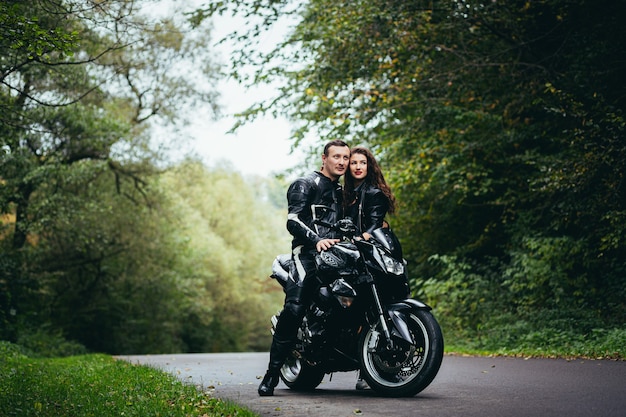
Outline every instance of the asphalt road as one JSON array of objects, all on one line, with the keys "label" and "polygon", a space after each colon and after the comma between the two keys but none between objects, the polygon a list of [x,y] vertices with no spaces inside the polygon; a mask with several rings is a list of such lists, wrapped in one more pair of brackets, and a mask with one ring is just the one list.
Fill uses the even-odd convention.
[{"label": "asphalt road", "polygon": [[136,363],[150,365],[171,373],[186,382],[200,385],[213,392],[214,397],[231,400],[252,410],[264,417],[315,417],[319,416],[346,417],[352,416],[375,417],[407,417],[411,416],[446,417],[528,417],[532,416],[549,417],[626,417],[626,361],[530,359],[445,356],[439,373],[431,385],[414,398],[378,398],[372,391],[355,391],[356,372],[336,373],[331,378],[327,375],[316,391],[309,393],[300,393],[289,390],[281,381],[272,397],[259,397],[256,391],[268,360],[268,353],[222,353],[218,354],[199,354],[124,356],[120,358]]}]

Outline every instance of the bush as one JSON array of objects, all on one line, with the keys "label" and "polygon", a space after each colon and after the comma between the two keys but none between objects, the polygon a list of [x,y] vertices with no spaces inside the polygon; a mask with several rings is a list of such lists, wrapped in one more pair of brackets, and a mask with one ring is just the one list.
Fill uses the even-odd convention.
[{"label": "bush", "polygon": [[23,330],[18,337],[18,343],[24,351],[35,357],[62,357],[85,354],[89,352],[82,344],[72,341],[66,340],[63,336],[60,331],[53,331],[45,327],[40,329],[30,330]]},{"label": "bush", "polygon": [[22,358],[27,356],[28,354],[27,350],[20,346],[11,343],[6,341],[0,341],[0,361],[6,361],[10,359]]},{"label": "bush", "polygon": [[504,279],[496,273],[498,263],[476,264],[460,257],[444,256],[434,256],[430,259],[436,262],[441,271],[433,277],[418,283],[422,295],[427,296],[426,301],[432,306],[445,334],[448,348],[456,351],[554,357],[587,357],[625,359],[626,329],[622,319],[615,318],[610,322],[601,311],[579,301],[583,296],[575,292],[548,291],[537,300],[530,298],[531,291],[521,291],[525,298],[514,288],[539,279],[541,275],[555,279],[547,269],[541,274],[529,269],[524,282],[520,277]]}]

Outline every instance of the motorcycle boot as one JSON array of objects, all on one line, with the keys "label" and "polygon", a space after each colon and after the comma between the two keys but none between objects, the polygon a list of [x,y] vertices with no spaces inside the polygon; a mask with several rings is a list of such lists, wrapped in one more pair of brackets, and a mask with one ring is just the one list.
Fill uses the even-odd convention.
[{"label": "motorcycle boot", "polygon": [[274,388],[278,385],[280,378],[278,374],[274,375],[270,374],[269,370],[265,375],[261,383],[258,388],[258,394],[261,396],[273,396],[274,392]]},{"label": "motorcycle boot", "polygon": [[280,380],[280,370],[288,355],[292,349],[293,342],[289,341],[284,341],[278,340],[274,337],[270,351],[270,358],[267,371],[258,388],[258,394],[261,396],[273,396],[275,387],[277,386]]},{"label": "motorcycle boot", "polygon": [[[270,350],[270,357],[267,371],[258,388],[258,392],[260,396],[272,396],[274,393],[274,389],[280,381],[280,370],[286,360],[293,350],[296,341],[298,329],[306,312],[311,293],[316,287],[313,279],[302,279],[303,285],[297,285],[295,280],[290,282],[285,288],[286,295],[284,307],[279,316],[274,333]],[[314,256],[302,256],[309,271],[314,271]],[[302,258],[297,261],[302,263]]]}]

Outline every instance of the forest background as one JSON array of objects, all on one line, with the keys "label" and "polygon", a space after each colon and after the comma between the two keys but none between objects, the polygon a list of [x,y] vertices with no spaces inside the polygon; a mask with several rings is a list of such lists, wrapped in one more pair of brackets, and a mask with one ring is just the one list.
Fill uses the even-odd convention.
[{"label": "forest background", "polygon": [[[626,14],[618,2],[581,0],[505,1],[306,1],[244,0],[205,2],[186,15],[181,11],[156,20],[149,11],[160,3],[147,0],[36,0],[0,2],[0,338],[49,354],[90,351],[116,354],[264,350],[269,346],[268,317],[281,306],[282,292],[267,276],[273,257],[289,248],[284,224],[286,177],[243,177],[225,167],[209,167],[194,158],[172,163],[167,155],[185,139],[180,132],[200,103],[220,115],[215,83],[228,74],[246,85],[277,84],[276,94],[239,115],[242,124],[269,113],[287,117],[293,122],[293,147],[310,151],[309,167],[316,168],[322,143],[334,137],[370,147],[378,157],[401,207],[390,220],[404,247],[414,295],[433,306],[449,346],[508,353],[623,357],[626,340],[626,204],[625,173],[626,35],[621,26]],[[235,14],[247,22],[231,35],[242,45],[231,57],[230,68],[221,67],[211,52],[211,19]],[[284,19],[293,22],[288,35],[274,50],[259,52],[259,35]]]}]

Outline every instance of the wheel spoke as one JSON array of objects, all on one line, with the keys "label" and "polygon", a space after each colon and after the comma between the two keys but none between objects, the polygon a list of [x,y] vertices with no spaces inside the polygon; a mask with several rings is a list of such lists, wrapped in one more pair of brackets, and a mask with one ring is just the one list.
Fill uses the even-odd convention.
[{"label": "wheel spoke", "polygon": [[[414,314],[410,314],[408,322],[409,330],[416,345],[406,345],[403,347],[397,344],[395,351],[387,352],[377,353],[375,349],[367,352],[365,356],[364,365],[374,381],[383,386],[392,387],[398,387],[406,384],[417,377],[425,364],[425,359],[428,354],[429,338],[428,333],[423,323]],[[371,331],[367,338],[375,337],[375,332]]]}]

